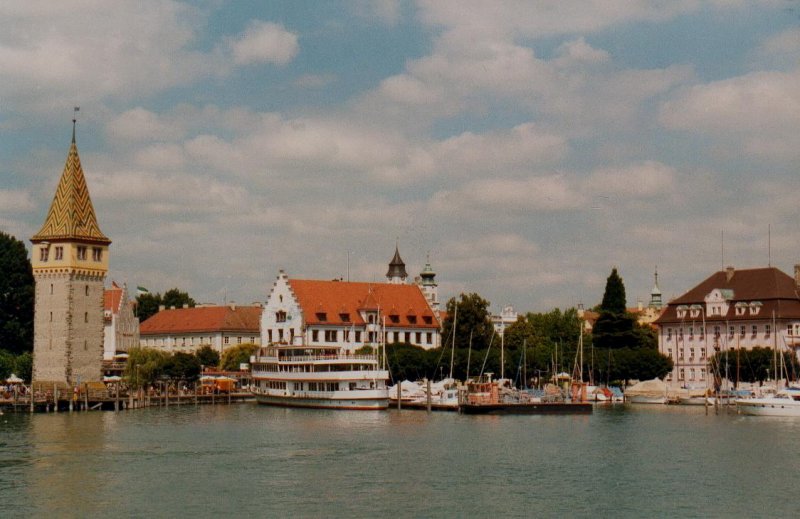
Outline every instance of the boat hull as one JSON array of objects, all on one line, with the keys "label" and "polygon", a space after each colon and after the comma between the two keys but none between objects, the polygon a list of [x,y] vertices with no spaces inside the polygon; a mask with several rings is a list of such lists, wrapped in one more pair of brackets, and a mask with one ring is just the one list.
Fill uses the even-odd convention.
[{"label": "boat hull", "polygon": [[740,414],[755,416],[794,417],[800,417],[800,401],[796,401],[784,398],[755,398],[753,399],[744,399],[736,400],[737,409]]},{"label": "boat hull", "polygon": [[593,408],[592,403],[539,402],[541,403],[475,404],[461,404],[460,411],[465,414],[487,414],[491,415],[504,414],[589,414],[593,412]]},{"label": "boat hull", "polygon": [[629,402],[635,404],[667,404],[667,396],[659,396],[655,397],[649,396],[638,395],[634,396],[626,397]]},{"label": "boat hull", "polygon": [[258,404],[274,406],[303,408],[326,409],[361,410],[384,410],[388,408],[388,392],[383,395],[379,395],[358,397],[354,397],[346,395],[327,398],[315,398],[304,396],[254,394]]}]

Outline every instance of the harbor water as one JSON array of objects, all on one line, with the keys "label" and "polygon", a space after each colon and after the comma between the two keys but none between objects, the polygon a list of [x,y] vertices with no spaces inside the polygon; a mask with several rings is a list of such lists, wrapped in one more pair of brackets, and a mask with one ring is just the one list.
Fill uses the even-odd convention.
[{"label": "harbor water", "polygon": [[800,478],[799,420],[751,417],[684,406],[598,406],[590,416],[475,416],[407,410],[376,412],[301,410],[239,404],[156,408],[132,411],[43,414],[8,413],[0,417],[0,515],[4,517],[610,517],[793,517],[797,507],[794,497]]}]

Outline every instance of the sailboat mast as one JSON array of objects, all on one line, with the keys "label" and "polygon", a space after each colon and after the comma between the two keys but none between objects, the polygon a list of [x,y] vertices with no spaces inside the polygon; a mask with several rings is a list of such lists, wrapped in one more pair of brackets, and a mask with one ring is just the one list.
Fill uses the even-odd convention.
[{"label": "sailboat mast", "polygon": [[455,307],[453,325],[452,335],[453,335],[452,339],[451,358],[450,363],[449,378],[453,378],[454,355],[455,347],[457,316],[457,312],[458,306],[456,305]]},{"label": "sailboat mast", "polygon": [[504,375],[504,329],[503,327],[503,333],[501,333],[501,364],[500,368],[501,374],[500,378],[503,379],[505,378]]}]

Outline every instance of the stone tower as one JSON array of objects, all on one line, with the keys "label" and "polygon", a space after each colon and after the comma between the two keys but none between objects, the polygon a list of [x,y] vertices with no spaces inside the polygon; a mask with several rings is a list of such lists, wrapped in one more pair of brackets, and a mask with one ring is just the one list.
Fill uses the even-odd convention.
[{"label": "stone tower", "polygon": [[399,249],[397,245],[393,258],[389,264],[389,268],[386,275],[388,282],[392,284],[404,284],[408,276],[405,268],[405,264],[399,254]]},{"label": "stone tower", "polygon": [[438,286],[435,280],[436,275],[432,268],[428,257],[424,268],[420,275],[420,286],[431,308],[438,314],[439,310],[438,290]]},{"label": "stone tower", "polygon": [[37,382],[59,382],[71,385],[101,379],[102,369],[104,330],[103,311],[104,281],[108,268],[108,249],[111,241],[100,231],[82,169],[75,140],[75,120],[73,120],[73,135],[65,166],[43,227],[32,238],[32,264],[35,281],[34,349],[33,380]]}]

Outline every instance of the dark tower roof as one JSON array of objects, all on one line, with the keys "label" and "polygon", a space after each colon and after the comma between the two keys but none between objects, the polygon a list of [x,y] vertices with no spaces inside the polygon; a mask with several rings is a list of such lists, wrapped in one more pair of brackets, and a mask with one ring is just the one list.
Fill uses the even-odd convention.
[{"label": "dark tower roof", "polygon": [[406,279],[408,275],[405,268],[405,264],[401,258],[399,254],[399,250],[397,246],[393,258],[389,264],[389,268],[387,272],[386,277],[390,279],[397,278]]}]

